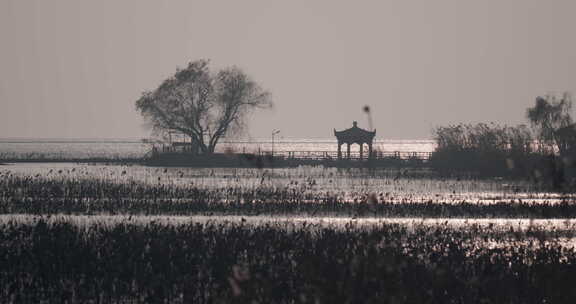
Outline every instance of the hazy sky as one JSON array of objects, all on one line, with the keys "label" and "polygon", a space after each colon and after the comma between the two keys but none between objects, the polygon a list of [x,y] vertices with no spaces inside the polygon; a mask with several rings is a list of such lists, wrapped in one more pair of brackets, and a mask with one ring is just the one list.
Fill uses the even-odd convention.
[{"label": "hazy sky", "polygon": [[490,121],[512,124],[523,123],[525,111],[539,94],[568,91],[576,93],[576,1],[495,0],[413,1],[311,1],[239,1],[49,0],[0,0],[0,137],[145,137],[148,133],[133,104],[143,91],[156,88],[161,81],[192,60],[210,58],[214,67],[238,65],[274,95],[275,111],[256,113],[250,121],[248,133],[253,137],[268,137],[272,129],[279,129],[285,137],[332,137],[332,128],[345,129],[356,119],[361,127],[367,127],[367,118],[360,108],[370,104],[378,138],[430,138],[432,127],[448,123]]}]

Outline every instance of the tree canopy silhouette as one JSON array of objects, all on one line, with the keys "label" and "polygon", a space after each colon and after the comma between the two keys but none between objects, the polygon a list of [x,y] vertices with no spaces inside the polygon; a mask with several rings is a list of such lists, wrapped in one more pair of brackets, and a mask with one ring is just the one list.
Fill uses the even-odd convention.
[{"label": "tree canopy silhouette", "polygon": [[571,97],[567,92],[560,98],[556,98],[555,96],[537,97],[534,107],[528,108],[527,111],[527,117],[538,135],[541,143],[550,151],[548,152],[554,151],[554,147],[562,147],[562,139],[557,130],[568,127],[572,124],[572,119],[571,115],[572,103]]},{"label": "tree canopy silhouette", "polygon": [[154,130],[158,132],[177,132],[189,136],[193,145],[202,153],[208,154],[213,153],[219,140],[230,133],[241,130],[248,113],[257,108],[272,108],[271,94],[263,89],[239,68],[231,67],[214,72],[210,71],[207,60],[198,60],[188,64],[185,69],[178,69],[175,75],[165,80],[156,90],[144,92],[136,102],[136,107],[143,116],[151,123]]}]

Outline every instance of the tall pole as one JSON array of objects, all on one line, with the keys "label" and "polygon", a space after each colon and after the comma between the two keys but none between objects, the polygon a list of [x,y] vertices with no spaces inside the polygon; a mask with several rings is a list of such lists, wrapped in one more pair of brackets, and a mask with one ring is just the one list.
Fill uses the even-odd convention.
[{"label": "tall pole", "polygon": [[279,130],[273,130],[272,133],[272,148],[271,155],[273,160],[274,154],[274,139],[275,135],[279,133],[281,131]]},{"label": "tall pole", "polygon": [[371,113],[370,107],[367,105],[363,107],[363,111],[367,114],[368,118],[369,126],[369,128],[372,132],[373,128]]},{"label": "tall pole", "polygon": [[[366,105],[363,107],[363,111],[367,114],[368,118],[369,126],[370,131],[374,131],[373,126],[371,113],[370,106]],[[368,159],[371,159],[372,157],[372,141],[369,146],[369,150]]]}]

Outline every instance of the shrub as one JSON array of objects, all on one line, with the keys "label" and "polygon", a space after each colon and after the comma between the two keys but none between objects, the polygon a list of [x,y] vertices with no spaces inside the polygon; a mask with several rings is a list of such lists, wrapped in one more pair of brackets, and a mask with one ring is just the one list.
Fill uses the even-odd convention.
[{"label": "shrub", "polygon": [[450,125],[436,128],[433,132],[437,143],[437,147],[431,159],[431,165],[441,171],[470,171],[485,175],[526,176],[526,164],[532,161],[534,141],[529,129],[523,125],[513,127],[494,124],[477,123],[479,124],[466,124]]}]

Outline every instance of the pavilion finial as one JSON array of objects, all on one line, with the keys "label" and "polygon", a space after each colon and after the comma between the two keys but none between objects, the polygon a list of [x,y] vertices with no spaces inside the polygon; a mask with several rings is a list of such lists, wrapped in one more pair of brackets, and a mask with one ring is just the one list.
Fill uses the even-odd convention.
[{"label": "pavilion finial", "polygon": [[353,121],[353,127],[357,127],[357,121]]}]

